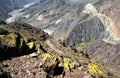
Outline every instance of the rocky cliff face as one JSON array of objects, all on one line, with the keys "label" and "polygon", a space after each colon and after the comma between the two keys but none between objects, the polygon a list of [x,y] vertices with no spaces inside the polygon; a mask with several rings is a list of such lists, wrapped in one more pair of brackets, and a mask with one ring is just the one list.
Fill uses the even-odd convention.
[{"label": "rocky cliff face", "polygon": [[104,29],[103,25],[98,17],[88,17],[87,19],[81,22],[76,23],[78,24],[73,24],[74,22],[70,25],[72,26],[67,28],[66,26],[66,29],[64,29],[60,28],[62,29],[60,34],[58,35],[60,36],[54,37],[57,39],[58,38],[62,40],[63,37],[64,42],[69,45],[72,46],[73,46],[81,42],[89,41],[93,41],[99,39],[103,39],[104,37],[104,35],[103,34],[105,29]]}]

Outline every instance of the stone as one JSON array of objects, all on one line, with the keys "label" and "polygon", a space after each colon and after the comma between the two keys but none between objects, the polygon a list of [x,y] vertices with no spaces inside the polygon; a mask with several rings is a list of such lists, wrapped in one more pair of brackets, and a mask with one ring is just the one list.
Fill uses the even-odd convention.
[{"label": "stone", "polygon": [[47,73],[43,71],[41,71],[40,74],[40,78],[47,78]]}]

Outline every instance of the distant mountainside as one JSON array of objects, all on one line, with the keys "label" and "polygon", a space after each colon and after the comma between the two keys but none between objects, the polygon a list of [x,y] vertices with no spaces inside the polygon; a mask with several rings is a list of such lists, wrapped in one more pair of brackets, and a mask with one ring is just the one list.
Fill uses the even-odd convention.
[{"label": "distant mountainside", "polygon": [[41,0],[0,0],[0,18],[4,20],[10,16],[9,14],[8,16],[8,13],[14,10],[19,9],[23,7],[23,5],[33,2],[37,2]]},{"label": "distant mountainside", "polygon": [[[99,0],[81,0],[43,0],[45,1],[41,1],[41,3],[38,3],[30,7],[26,8],[24,8],[11,12],[12,17],[7,19],[7,22],[11,22],[15,21],[20,22],[26,22],[38,28],[40,28],[46,31],[46,32],[51,31],[51,33],[55,39],[64,41],[65,39],[65,43],[71,46],[73,46],[78,43],[83,41],[90,40],[94,40],[99,38],[101,36],[97,36],[93,38],[91,37],[86,38],[87,34],[86,36],[82,35],[76,31],[74,32],[74,28],[80,29],[78,31],[81,31],[82,29],[81,27],[81,29],[78,28],[80,23],[86,20],[85,24],[88,21],[87,18],[90,20],[88,17],[90,17],[89,14],[85,13],[82,13],[86,4],[91,3],[96,4]],[[78,33],[77,37],[73,36],[72,33],[77,33]],[[93,26],[93,22],[92,24],[88,28]],[[101,29],[100,28],[100,32],[97,33],[99,33],[103,30]],[[92,32],[92,34],[95,33],[97,32]],[[83,30],[84,30],[87,28],[85,27]],[[95,23],[94,27],[96,25]],[[98,23],[97,25],[99,25]],[[91,31],[90,29],[89,31]],[[82,38],[79,38],[80,37]]]},{"label": "distant mountainside", "polygon": [[[29,4],[25,6],[21,9],[17,10],[14,11],[9,13],[12,17],[8,18],[7,20],[8,24],[10,22],[18,21],[16,22],[25,22],[30,24],[34,26],[43,30],[51,35],[57,40],[59,40],[63,42],[68,45],[73,46],[81,42],[88,41],[93,41],[98,39],[102,39],[107,42],[114,43],[114,44],[119,43],[120,37],[120,31],[119,27],[114,20],[105,14],[103,14],[106,13],[106,9],[105,11],[104,13],[104,8],[105,7],[107,7],[107,8],[105,9],[111,8],[108,6],[111,6],[112,8],[116,8],[116,7],[112,7],[112,2],[111,0],[106,0],[108,1],[103,0],[44,0],[39,3],[29,6],[31,4]],[[114,3],[118,2],[119,4],[119,1],[115,0]],[[101,6],[99,5],[103,5],[105,6]],[[118,5],[117,3],[116,5]],[[101,12],[102,10],[103,12]],[[108,5],[107,3],[108,2]],[[108,12],[109,14],[109,11]]]}]

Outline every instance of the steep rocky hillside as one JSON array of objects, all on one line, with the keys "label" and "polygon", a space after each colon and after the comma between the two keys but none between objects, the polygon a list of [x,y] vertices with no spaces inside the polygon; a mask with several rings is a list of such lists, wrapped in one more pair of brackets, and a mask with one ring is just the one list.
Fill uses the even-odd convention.
[{"label": "steep rocky hillside", "polygon": [[[23,24],[15,22],[7,25],[2,21],[1,20],[0,27],[0,77],[5,78],[21,78],[25,77],[32,78],[47,78],[56,77],[61,78],[61,76],[67,77],[69,78],[70,76],[70,71],[76,71],[72,73],[71,72],[71,77],[74,76],[76,75],[74,74],[81,72],[79,76],[79,73],[76,77],[82,76],[81,77],[85,76],[84,71],[83,71],[76,69],[72,69],[74,68],[82,66],[80,65],[86,66],[88,66],[83,64],[85,63],[89,63],[87,58],[82,57],[78,57],[79,55],[75,54],[76,50],[73,50],[69,47],[65,47],[55,40],[51,38],[48,34],[44,33],[42,30],[34,28],[27,24]],[[69,65],[70,63],[71,65],[71,66]],[[85,71],[88,69],[84,68],[86,69]],[[87,74],[86,75],[87,77]]]},{"label": "steep rocky hillside", "polygon": [[[109,46],[107,43],[103,42],[99,42],[99,44],[96,42],[93,43],[89,46],[82,50],[81,48],[78,52],[76,49],[75,49],[65,45],[64,44],[60,42],[60,43],[53,39],[47,34],[42,31],[42,30],[34,28],[27,24],[23,23],[19,23],[15,22],[8,24],[7,24],[3,21],[1,21],[0,24],[0,77],[3,78],[21,78],[25,77],[32,78],[80,78],[88,77],[93,78],[119,78],[119,70],[117,69],[119,66],[119,58],[116,59],[116,57],[118,57],[119,57],[119,45],[117,46],[116,44],[116,47],[112,45]],[[99,59],[101,52],[105,56],[102,56],[102,58],[104,61],[104,62]],[[104,48],[112,46],[111,47],[112,52]],[[103,52],[99,50],[97,50],[101,48],[106,51],[104,52]],[[106,59],[106,53],[109,53],[108,58]],[[98,49],[94,49],[93,45],[94,46],[99,47]],[[106,64],[107,61],[104,60],[110,60],[109,63]],[[97,52],[97,56],[95,57],[94,56]],[[111,55],[117,55],[115,57]],[[98,57],[97,58],[95,61],[94,58]],[[114,59],[114,64],[113,66],[113,61]],[[107,65],[110,63],[112,65]],[[116,49],[117,50],[112,50],[112,49]],[[111,60],[112,59],[113,57],[113,60]],[[111,68],[112,66],[112,70]]]}]

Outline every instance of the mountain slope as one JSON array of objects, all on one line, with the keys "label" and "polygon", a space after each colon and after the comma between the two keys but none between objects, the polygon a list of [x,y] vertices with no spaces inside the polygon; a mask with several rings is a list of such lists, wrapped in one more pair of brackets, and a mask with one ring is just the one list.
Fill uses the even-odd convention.
[{"label": "mountain slope", "polygon": [[[71,73],[66,71],[71,71],[71,69],[75,66],[69,67],[68,63],[69,64],[75,62],[76,62],[75,67],[80,67],[79,63],[83,64],[82,63],[82,61],[88,63],[87,58],[78,57],[78,55],[76,55],[75,51],[74,51],[69,47],[65,47],[55,40],[51,38],[48,34],[44,33],[42,30],[34,28],[27,24],[19,23],[16,22],[8,24],[2,23],[0,25],[0,77],[4,77],[8,76],[8,78],[12,77],[13,78],[33,77],[37,78],[42,77],[42,78],[46,78],[54,76],[58,76],[63,74],[63,72],[66,72],[66,74]],[[75,70],[73,69],[73,71],[79,71],[81,72],[81,76],[83,77],[83,73],[84,71],[79,70]],[[60,72],[57,73],[58,69]],[[6,65],[7,65],[7,67],[3,67]],[[4,73],[6,72],[6,75]],[[9,75],[7,75],[8,74],[9,72]],[[67,74],[66,77],[68,76]],[[77,60],[78,59],[80,60]],[[86,61],[83,61],[84,60]],[[43,74],[40,74],[41,73]]]},{"label": "mountain slope", "polygon": [[[100,62],[98,58],[95,62],[93,55],[89,54],[91,52],[95,53],[93,46],[96,46],[96,42],[92,43],[91,49],[89,49],[89,47],[80,51],[78,51],[75,49],[65,45],[58,42],[52,38],[47,34],[42,31],[42,30],[34,28],[27,24],[14,22],[14,23],[7,24],[1,21],[0,28],[0,77],[12,78],[31,77],[40,78],[38,77],[46,78],[50,77],[57,78],[55,77],[61,78],[61,76],[65,78],[75,77],[77,78],[90,77],[94,76],[97,78],[99,75],[99,77],[112,78],[119,78],[119,73],[115,73],[116,69],[117,65],[119,61],[119,58],[116,59],[118,59],[113,66],[116,65],[116,67],[113,67],[113,71],[109,71],[111,66],[112,65],[108,66],[107,65],[105,62]],[[105,44],[106,48],[108,46],[107,43],[103,42],[99,42]],[[103,54],[109,51],[107,48],[104,53],[103,51]],[[97,56],[102,53],[96,53],[98,54]],[[118,56],[116,51],[115,55]],[[111,45],[114,49],[115,49],[113,45]],[[113,61],[109,61],[110,64]],[[108,60],[112,58],[107,58]],[[86,72],[90,72],[91,73],[86,73]],[[107,56],[103,56],[104,58]],[[94,71],[94,69],[96,70],[98,71]],[[91,50],[90,52],[87,51]],[[104,66],[101,65],[105,64],[104,65]],[[110,54],[112,53],[111,51]],[[59,73],[58,71],[59,69]]]},{"label": "mountain slope", "polygon": [[[97,39],[101,39],[107,42],[114,44],[118,44],[120,39],[120,34],[119,36],[120,31],[119,26],[113,22],[115,21],[111,19],[111,18],[104,14],[103,15],[100,8],[104,8],[105,7],[100,7],[100,5],[103,5],[108,2],[108,4],[110,0],[109,1],[97,0],[83,0],[85,1],[79,0],[81,1],[77,0],[72,1],[70,0],[48,0],[44,1],[41,1],[41,3],[38,3],[27,8],[23,8],[23,9],[11,12],[12,17],[7,19],[8,24],[10,22],[16,21],[19,22],[26,22],[34,26],[43,30],[53,36],[53,38],[62,42],[70,46],[74,46],[79,43],[81,42],[99,40]],[[118,1],[114,1],[115,3]]]}]

